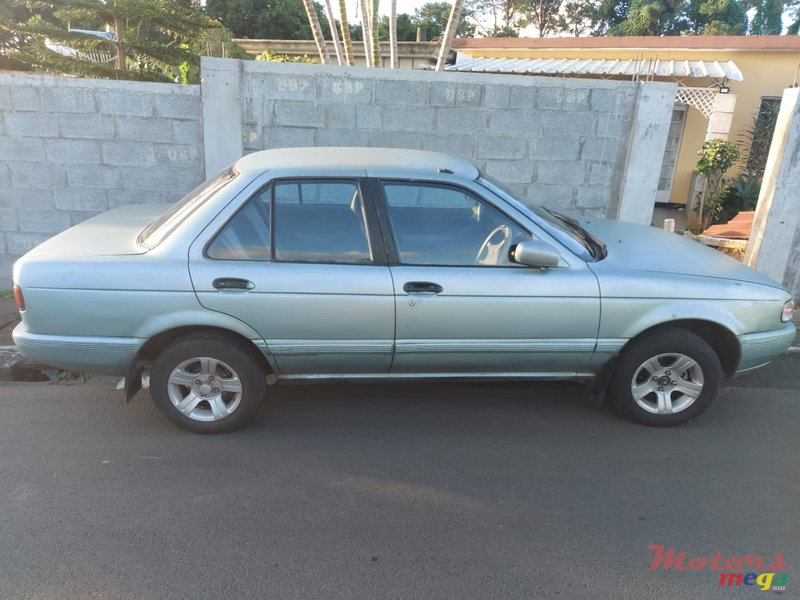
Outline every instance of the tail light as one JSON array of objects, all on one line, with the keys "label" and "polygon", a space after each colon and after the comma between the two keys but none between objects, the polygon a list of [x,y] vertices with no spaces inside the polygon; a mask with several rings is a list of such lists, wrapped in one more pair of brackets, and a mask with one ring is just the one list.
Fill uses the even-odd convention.
[{"label": "tail light", "polygon": [[19,311],[25,311],[25,302],[23,293],[19,285],[15,284],[13,286],[13,293],[16,305]]}]

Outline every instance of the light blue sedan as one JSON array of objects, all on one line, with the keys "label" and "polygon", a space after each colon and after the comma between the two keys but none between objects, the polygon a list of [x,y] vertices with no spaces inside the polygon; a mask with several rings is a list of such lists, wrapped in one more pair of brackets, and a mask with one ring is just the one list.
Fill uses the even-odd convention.
[{"label": "light blue sedan", "polygon": [[13,337],[26,357],[64,368],[126,375],[128,398],[140,389],[142,369],[149,369],[153,401],[178,425],[196,432],[224,432],[244,425],[268,393],[267,385],[292,380],[524,379],[529,380],[593,380],[596,398],[610,398],[630,419],[650,425],[675,425],[699,415],[717,395],[722,379],[767,364],[787,349],[795,337],[792,296],[776,282],[717,252],[687,239],[648,227],[606,220],[568,218],[545,208],[527,208],[469,162],[439,153],[377,148],[301,148],[264,151],[246,156],[173,205],[130,205],[97,216],[50,239],[21,258],[14,267],[14,288],[22,319]]}]

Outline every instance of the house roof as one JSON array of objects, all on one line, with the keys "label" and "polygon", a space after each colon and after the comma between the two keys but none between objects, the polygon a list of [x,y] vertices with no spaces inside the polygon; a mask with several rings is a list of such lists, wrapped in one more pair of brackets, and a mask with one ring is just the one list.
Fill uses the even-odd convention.
[{"label": "house roof", "polygon": [[601,77],[620,76],[635,76],[646,77],[650,76],[684,78],[710,78],[743,81],[742,73],[733,61],[633,59],[575,58],[490,58],[465,56],[459,53],[456,63],[447,67],[449,71],[520,74],[529,75],[581,75]]},{"label": "house roof", "polygon": [[800,36],[784,35],[749,36],[619,36],[585,37],[531,38],[459,38],[453,41],[453,48],[457,50],[479,49],[486,50],[519,49],[627,49],[730,50],[800,51]]}]

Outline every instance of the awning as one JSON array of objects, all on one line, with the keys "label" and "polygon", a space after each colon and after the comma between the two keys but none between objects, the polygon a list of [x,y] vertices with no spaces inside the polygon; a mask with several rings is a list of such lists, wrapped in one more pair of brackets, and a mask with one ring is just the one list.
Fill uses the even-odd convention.
[{"label": "awning", "polygon": [[459,53],[455,64],[445,67],[449,71],[492,73],[503,73],[529,75],[561,75],[606,77],[619,76],[632,77],[637,74],[642,78],[655,77],[728,79],[734,81],[743,81],[742,73],[733,61],[681,60],[638,59],[548,58],[497,58],[469,57]]}]

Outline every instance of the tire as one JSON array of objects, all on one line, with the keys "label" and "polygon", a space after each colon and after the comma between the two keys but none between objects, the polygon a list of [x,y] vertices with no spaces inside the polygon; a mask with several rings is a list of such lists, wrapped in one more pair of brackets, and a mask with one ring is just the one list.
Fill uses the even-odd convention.
[{"label": "tire", "polygon": [[261,403],[266,391],[266,375],[261,365],[250,349],[240,341],[214,334],[198,334],[180,338],[162,351],[152,366],[150,384],[152,398],[157,407],[181,428],[197,433],[222,433],[239,429],[249,421]]},{"label": "tire", "polygon": [[723,376],[719,358],[710,345],[697,335],[687,330],[674,328],[657,331],[631,342],[623,351],[612,378],[610,388],[611,397],[622,412],[635,422],[652,426],[672,426],[687,422],[706,410],[718,393]]}]

